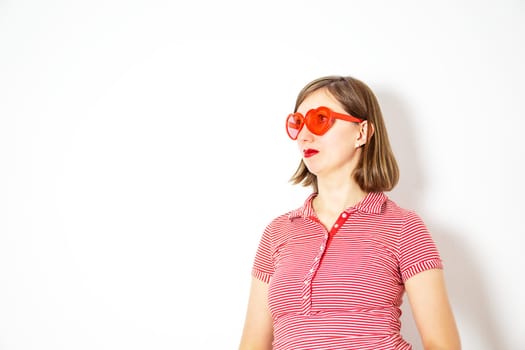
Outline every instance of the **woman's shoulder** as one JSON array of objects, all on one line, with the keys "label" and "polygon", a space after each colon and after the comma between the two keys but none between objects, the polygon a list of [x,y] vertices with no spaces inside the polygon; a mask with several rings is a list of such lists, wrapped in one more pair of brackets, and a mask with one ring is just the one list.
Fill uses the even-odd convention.
[{"label": "woman's shoulder", "polygon": [[316,195],[316,193],[311,193],[305,200],[301,206],[294,208],[296,209],[289,210],[275,217],[271,220],[270,225],[275,224],[279,224],[291,222],[298,218],[311,216],[313,215],[312,200]]},{"label": "woman's shoulder", "polygon": [[280,214],[271,219],[267,226],[270,227],[275,227],[281,225],[290,221],[290,216],[293,211],[294,210],[290,210],[290,211]]},{"label": "woman's shoulder", "polygon": [[295,209],[287,211],[274,217],[275,218],[271,219],[268,225],[270,227],[278,227],[284,225],[282,224],[287,224],[294,221],[294,219],[298,218],[303,216],[304,207],[300,207]]},{"label": "woman's shoulder", "polygon": [[312,204],[311,203],[314,196],[315,198],[315,193],[306,198],[302,206],[300,206],[282,213],[272,218],[266,228],[268,230],[276,231],[280,231],[288,229],[292,225],[296,224],[303,218],[312,216],[313,214]]},{"label": "woman's shoulder", "polygon": [[420,216],[415,209],[400,205],[397,201],[394,200],[387,196],[385,203],[385,213],[389,215],[395,216],[406,221],[410,222],[417,221],[422,221]]}]

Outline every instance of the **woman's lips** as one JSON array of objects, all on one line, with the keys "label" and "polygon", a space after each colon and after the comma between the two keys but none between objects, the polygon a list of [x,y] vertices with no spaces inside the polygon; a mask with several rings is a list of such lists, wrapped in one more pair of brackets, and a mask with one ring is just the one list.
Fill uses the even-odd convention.
[{"label": "woman's lips", "polygon": [[307,149],[303,151],[303,154],[305,158],[308,158],[318,153],[319,153],[319,151],[314,149]]}]

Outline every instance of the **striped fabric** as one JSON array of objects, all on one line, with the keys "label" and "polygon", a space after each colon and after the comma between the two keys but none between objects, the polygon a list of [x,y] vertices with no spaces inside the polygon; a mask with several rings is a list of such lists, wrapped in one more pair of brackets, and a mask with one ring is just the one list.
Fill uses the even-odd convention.
[{"label": "striped fabric", "polygon": [[442,263],[435,244],[424,223],[417,214],[399,207],[383,193],[370,193],[360,203],[342,212],[329,232],[319,222],[312,208],[313,193],[305,202],[304,206],[274,219],[265,229],[256,253],[252,275],[269,284],[268,304],[273,319],[274,335],[273,350],[327,349],[358,349],[362,350],[411,349],[410,345],[400,335],[400,307],[404,290],[404,282],[415,274],[428,269],[442,268]]}]

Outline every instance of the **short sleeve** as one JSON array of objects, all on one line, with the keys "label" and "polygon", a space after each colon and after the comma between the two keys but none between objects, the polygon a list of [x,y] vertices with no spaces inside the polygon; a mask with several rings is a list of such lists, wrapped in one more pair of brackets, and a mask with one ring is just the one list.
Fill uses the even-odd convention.
[{"label": "short sleeve", "polygon": [[400,239],[399,252],[399,264],[401,275],[403,282],[420,272],[431,269],[442,269],[443,267],[439,252],[435,243],[422,219],[415,213],[411,211],[406,215]]},{"label": "short sleeve", "polygon": [[269,225],[265,230],[260,240],[258,248],[256,253],[252,270],[252,276],[266,283],[269,283],[274,270],[272,259],[272,238],[271,229]]}]

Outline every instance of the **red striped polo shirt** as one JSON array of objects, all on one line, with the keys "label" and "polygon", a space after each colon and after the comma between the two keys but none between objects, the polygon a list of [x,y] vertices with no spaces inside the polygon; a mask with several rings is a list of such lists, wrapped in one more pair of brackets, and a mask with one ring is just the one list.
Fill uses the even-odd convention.
[{"label": "red striped polo shirt", "polygon": [[442,263],[436,246],[424,223],[416,213],[402,208],[381,192],[368,194],[361,202],[343,211],[329,232],[320,223],[312,207],[313,194],[309,196],[302,207],[275,218],[265,229],[256,253],[252,275],[269,284],[268,303],[273,321],[273,350],[327,349],[368,349],[372,350],[391,349],[411,349],[411,345],[400,336],[400,307],[404,290],[404,282],[415,274],[428,269],[442,268]]}]

